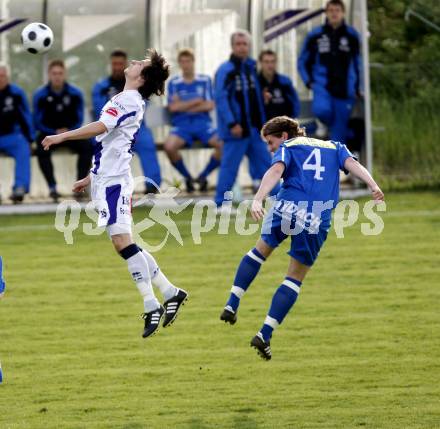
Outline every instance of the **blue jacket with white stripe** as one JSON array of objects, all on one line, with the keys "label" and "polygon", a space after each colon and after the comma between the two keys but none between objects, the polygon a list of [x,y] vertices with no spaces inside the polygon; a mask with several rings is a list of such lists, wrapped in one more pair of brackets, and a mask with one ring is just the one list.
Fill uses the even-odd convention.
[{"label": "blue jacket with white stripe", "polygon": [[333,97],[344,99],[353,98],[360,92],[361,80],[361,61],[359,36],[355,29],[344,22],[340,27],[334,29],[327,23],[312,30],[305,39],[298,61],[298,70],[306,86],[311,89],[314,85],[323,86]]},{"label": "blue jacket with white stripe", "polygon": [[0,115],[1,119],[0,124],[0,136],[16,133],[22,133],[29,142],[32,142],[35,138],[32,118],[25,92],[21,88],[14,84],[8,84],[4,89],[0,91]]},{"label": "blue jacket with white stripe", "polygon": [[214,96],[216,105],[218,132],[221,139],[235,139],[229,130],[238,123],[243,129],[243,137],[249,136],[252,128],[260,130],[265,121],[265,116],[264,107],[261,90],[258,79],[255,60],[249,58],[242,60],[232,55],[229,60],[220,65],[215,75]]}]

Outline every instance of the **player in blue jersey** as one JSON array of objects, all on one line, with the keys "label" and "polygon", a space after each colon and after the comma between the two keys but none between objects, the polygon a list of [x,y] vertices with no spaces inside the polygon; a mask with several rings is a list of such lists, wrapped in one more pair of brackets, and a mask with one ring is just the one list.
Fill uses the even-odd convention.
[{"label": "player in blue jersey", "polygon": [[[185,179],[187,191],[194,192],[194,181],[198,183],[199,188],[202,192],[207,190],[207,176],[220,165],[221,151],[221,145],[218,139],[216,131],[212,124],[210,113],[214,108],[211,80],[209,76],[195,73],[195,59],[193,51],[189,49],[182,49],[178,55],[178,64],[183,74],[173,77],[168,84],[168,108],[171,114],[172,129],[164,148],[172,164]],[[184,146],[191,147],[195,140],[199,140],[206,146],[213,147],[214,151],[207,165],[195,180],[187,169],[179,152]]]},{"label": "player in blue jersey", "polygon": [[279,326],[297,299],[303,280],[316,259],[329,231],[332,211],[339,199],[339,170],[352,173],[364,182],[370,189],[375,200],[382,201],[385,196],[367,170],[358,162],[344,145],[338,142],[317,140],[305,136],[305,132],[296,121],[286,116],[273,118],[263,126],[261,133],[274,155],[271,168],[267,171],[252,204],[251,213],[255,221],[264,217],[263,201],[273,187],[283,178],[283,184],[274,205],[265,218],[262,229],[262,234],[255,247],[244,256],[238,268],[228,301],[220,318],[231,325],[236,322],[240,300],[256,276],[263,262],[271,255],[272,251],[290,235],[291,236],[290,263],[285,279],[275,293],[267,316],[261,329],[250,343],[264,359],[271,359],[270,340],[274,329]]}]

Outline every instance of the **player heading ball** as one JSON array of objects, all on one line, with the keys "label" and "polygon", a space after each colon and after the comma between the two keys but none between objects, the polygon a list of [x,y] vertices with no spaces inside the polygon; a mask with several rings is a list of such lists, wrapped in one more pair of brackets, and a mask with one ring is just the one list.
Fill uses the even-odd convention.
[{"label": "player heading ball", "polygon": [[[131,231],[132,218],[131,211],[131,201],[133,190],[133,181],[130,164],[135,136],[144,117],[145,103],[152,95],[163,96],[166,81],[169,75],[169,66],[164,57],[154,50],[148,50],[145,60],[132,60],[124,72],[126,81],[123,91],[111,98],[102,109],[99,120],[72,131],[46,137],[42,142],[44,149],[49,150],[52,145],[59,144],[67,140],[78,140],[96,137],[94,164],[89,175],[74,184],[73,192],[82,192],[90,183],[92,199],[98,212],[98,226],[105,226],[116,250],[127,263],[129,271],[144,301],[144,312],[142,316],[145,321],[143,337],[148,337],[156,332],[163,318],[163,326],[168,326],[174,321],[181,306],[187,298],[187,292],[174,286],[160,270],[153,256],[133,243]],[[164,307],[159,303],[153,291],[152,284],[159,289],[165,299]]]},{"label": "player heading ball", "polygon": [[297,299],[303,280],[315,261],[327,237],[331,222],[331,213],[339,201],[339,170],[352,173],[364,182],[370,189],[374,200],[381,201],[385,198],[379,187],[369,173],[353,156],[343,143],[332,141],[325,141],[306,137],[304,129],[300,127],[298,122],[286,116],[272,118],[263,126],[261,134],[273,154],[272,165],[265,174],[259,189],[254,198],[251,209],[252,217],[256,220],[262,219],[264,215],[262,203],[267,194],[283,179],[283,183],[272,208],[265,217],[262,229],[262,234],[255,247],[244,256],[237,270],[229,298],[219,319],[235,325],[240,301],[258,273],[261,266],[276,248],[290,235],[291,240],[289,253],[290,263],[285,277],[273,296],[272,302],[262,327],[255,337],[251,340],[251,344],[265,360],[271,359],[271,351],[270,342],[273,330],[281,324]]}]

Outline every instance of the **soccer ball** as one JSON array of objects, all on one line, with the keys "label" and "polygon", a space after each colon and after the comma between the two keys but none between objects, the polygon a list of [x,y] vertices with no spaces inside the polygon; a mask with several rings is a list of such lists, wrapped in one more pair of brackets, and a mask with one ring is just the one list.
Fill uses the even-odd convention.
[{"label": "soccer ball", "polygon": [[43,53],[48,51],[51,47],[54,39],[52,30],[46,25],[42,23],[31,23],[24,28],[21,34],[21,40],[24,48],[29,52],[33,54]]}]

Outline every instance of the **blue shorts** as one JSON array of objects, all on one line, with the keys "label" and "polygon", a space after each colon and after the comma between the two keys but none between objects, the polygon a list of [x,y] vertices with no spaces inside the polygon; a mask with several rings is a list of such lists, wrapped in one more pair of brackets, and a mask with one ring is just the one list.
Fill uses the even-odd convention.
[{"label": "blue shorts", "polygon": [[185,146],[190,147],[193,145],[194,141],[198,140],[202,142],[204,146],[208,146],[208,142],[213,136],[217,134],[216,129],[212,127],[210,123],[203,123],[199,124],[195,124],[181,125],[172,127],[170,134],[175,135],[179,137],[185,141]]},{"label": "blue shorts", "polygon": [[[283,216],[279,214],[272,209],[268,213],[263,223],[261,239],[272,248],[277,248],[290,234],[291,238],[291,245],[290,249],[287,253],[293,258],[305,265],[312,266],[318,256],[319,252],[327,237],[328,232],[328,228],[320,228],[312,233],[308,229],[306,224],[301,225],[301,221],[295,217],[290,218],[283,222]],[[289,233],[289,227],[292,231]]]}]

